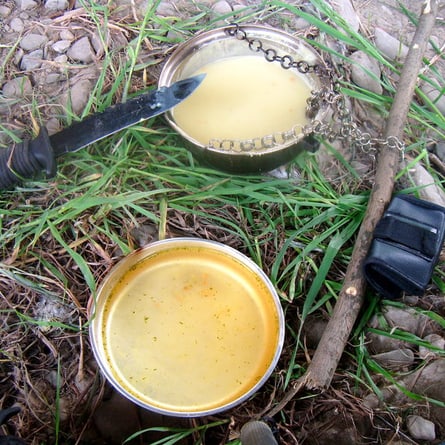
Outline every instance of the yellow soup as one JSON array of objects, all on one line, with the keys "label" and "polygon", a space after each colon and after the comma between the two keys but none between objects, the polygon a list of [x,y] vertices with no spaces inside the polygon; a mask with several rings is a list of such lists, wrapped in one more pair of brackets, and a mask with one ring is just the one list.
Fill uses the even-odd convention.
[{"label": "yellow soup", "polygon": [[126,391],[140,401],[162,410],[190,413],[211,410],[234,401],[255,385],[265,373],[273,360],[279,340],[279,316],[270,290],[253,271],[241,262],[224,253],[196,246],[172,248],[147,256],[129,269],[112,289],[103,307],[101,330],[106,360],[113,376]]},{"label": "yellow soup", "polygon": [[311,88],[302,75],[295,71],[282,68],[279,63],[269,62],[258,56],[238,56],[224,59],[208,64],[193,74],[206,73],[205,79],[195,92],[173,110],[173,117],[177,125],[190,136],[205,146],[213,139],[221,139],[238,140],[251,139],[291,130],[295,126],[307,124],[306,109],[306,101],[310,95]]}]

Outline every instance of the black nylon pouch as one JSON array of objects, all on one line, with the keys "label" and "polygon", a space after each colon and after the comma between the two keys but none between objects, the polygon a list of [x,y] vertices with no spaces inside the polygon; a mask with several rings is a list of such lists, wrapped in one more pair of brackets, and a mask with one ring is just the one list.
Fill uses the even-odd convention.
[{"label": "black nylon pouch", "polygon": [[369,284],[382,296],[389,299],[399,298],[403,292],[413,295],[422,295],[431,279],[434,268],[437,263],[444,240],[445,232],[445,208],[435,204],[407,195],[402,195],[393,198],[388,208],[377,225],[373,235],[373,240],[367,257],[364,263],[364,273]]}]

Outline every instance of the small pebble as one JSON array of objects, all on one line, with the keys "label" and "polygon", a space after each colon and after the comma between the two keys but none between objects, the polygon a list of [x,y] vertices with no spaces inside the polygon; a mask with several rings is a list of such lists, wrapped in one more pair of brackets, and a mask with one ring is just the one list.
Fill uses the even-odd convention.
[{"label": "small pebble", "polygon": [[174,6],[170,1],[162,0],[159,4],[156,10],[157,15],[165,17],[175,17],[178,13],[178,12]]},{"label": "small pebble", "polygon": [[90,63],[94,61],[95,55],[89,39],[87,36],[85,36],[73,43],[67,52],[68,57],[73,60],[84,63]]},{"label": "small pebble", "polygon": [[21,10],[30,10],[36,8],[38,4],[35,0],[21,0],[20,2],[20,6]]},{"label": "small pebble", "polygon": [[4,97],[9,98],[18,98],[25,97],[32,93],[32,85],[30,79],[26,76],[20,76],[6,82],[3,87],[2,91]]},{"label": "small pebble", "polygon": [[20,66],[24,71],[32,71],[40,68],[42,64],[43,60],[43,50],[39,49],[32,52],[24,55],[21,61]]},{"label": "small pebble", "polygon": [[380,51],[388,58],[392,60],[400,60],[405,58],[408,51],[408,47],[403,44],[397,39],[389,34],[381,28],[375,27],[375,44]]},{"label": "small pebble", "polygon": [[[444,350],[445,348],[445,339],[439,335],[437,334],[431,334],[426,336],[423,340],[429,343],[433,346],[442,350]],[[419,346],[419,357],[423,359],[424,359],[428,357],[433,357],[437,355],[437,352],[427,347],[423,346]]]},{"label": "small pebble", "polygon": [[32,34],[32,33],[23,37],[20,43],[20,46],[23,50],[28,51],[33,51],[43,47],[48,40],[46,36],[38,34]]},{"label": "small pebble", "polygon": [[374,360],[383,366],[393,370],[408,367],[412,365],[414,361],[414,352],[410,349],[398,349],[386,352],[374,355],[372,357]]},{"label": "small pebble", "polygon": [[414,439],[428,441],[432,441],[436,439],[435,427],[434,423],[420,416],[416,415],[410,415],[407,419],[407,428],[410,434]]},{"label": "small pebble", "polygon": [[8,17],[11,13],[11,9],[10,8],[6,6],[0,5],[0,17],[4,18]]},{"label": "small pebble", "polygon": [[56,52],[60,54],[63,53],[65,53],[71,45],[71,41],[69,40],[59,40],[52,45],[52,49]]},{"label": "small pebble", "polygon": [[79,115],[84,109],[89,99],[92,88],[91,82],[87,80],[81,80],[73,85],[70,92],[70,101],[72,110],[75,114]]},{"label": "small pebble", "polygon": [[66,29],[60,31],[60,39],[63,40],[70,40],[70,41],[74,40],[75,37],[72,32]]},{"label": "small pebble", "polygon": [[64,10],[68,8],[69,4],[68,0],[46,0],[45,5],[44,5],[47,10]]},{"label": "small pebble", "polygon": [[212,8],[213,12],[219,15],[222,15],[233,12],[231,5],[228,2],[224,0],[220,0],[215,3]]},{"label": "small pebble", "polygon": [[16,17],[11,20],[10,25],[11,29],[15,32],[22,32],[24,29],[24,24],[23,20],[17,17]]},{"label": "small pebble", "polygon": [[383,90],[379,80],[381,75],[381,71],[378,62],[362,51],[356,51],[350,55],[349,59],[353,62],[351,65],[351,76],[354,83],[360,87],[375,93],[378,94],[382,94]]},{"label": "small pebble", "polygon": [[332,6],[337,12],[345,21],[351,29],[357,32],[360,26],[360,19],[355,10],[351,1],[352,0],[332,0]]}]

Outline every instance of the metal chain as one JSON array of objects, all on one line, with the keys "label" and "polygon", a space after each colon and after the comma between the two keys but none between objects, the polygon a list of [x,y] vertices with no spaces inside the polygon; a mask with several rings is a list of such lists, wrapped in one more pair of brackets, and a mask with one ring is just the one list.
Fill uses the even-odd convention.
[{"label": "metal chain", "polygon": [[232,24],[227,30],[228,35],[235,37],[239,40],[243,40],[247,42],[250,49],[255,52],[262,52],[267,61],[272,62],[279,62],[283,69],[288,69],[295,68],[303,74],[314,73],[320,74],[322,68],[318,65],[311,65],[305,61],[295,61],[292,56],[288,55],[280,56],[274,48],[263,48],[263,42],[259,39],[253,39],[248,37],[246,31],[237,24]]},{"label": "metal chain", "polygon": [[[314,73],[321,77],[327,77],[332,87],[310,92],[311,96],[307,101],[307,113],[312,122],[302,128],[294,128],[288,132],[278,135],[271,135],[248,141],[213,141],[214,148],[227,149],[238,151],[250,151],[260,146],[267,147],[275,144],[279,144],[284,140],[288,140],[292,136],[296,136],[302,131],[304,135],[317,134],[331,142],[336,139],[344,141],[349,141],[352,145],[360,147],[364,152],[374,156],[378,149],[385,147],[398,150],[403,153],[406,145],[395,136],[384,138],[372,137],[370,133],[362,131],[352,119],[352,115],[346,104],[345,98],[339,91],[338,81],[334,79],[333,70],[319,65],[311,65],[305,61],[297,61],[290,55],[279,55],[274,48],[264,48],[262,40],[249,38],[245,30],[239,24],[231,24],[226,31],[230,35],[241,41],[246,41],[252,51],[262,53],[267,61],[279,63],[284,70],[294,68],[303,74]],[[322,104],[329,105],[333,110],[333,116],[338,118],[338,125],[313,120]]]}]

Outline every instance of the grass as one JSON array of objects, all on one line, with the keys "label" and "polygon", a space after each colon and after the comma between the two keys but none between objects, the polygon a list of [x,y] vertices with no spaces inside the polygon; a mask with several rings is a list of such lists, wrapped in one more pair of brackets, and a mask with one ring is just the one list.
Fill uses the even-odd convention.
[{"label": "grass", "polygon": [[[370,186],[344,157],[326,142],[326,147],[346,176],[342,182],[328,181],[319,166],[317,154],[303,154],[293,162],[300,178],[278,178],[266,175],[230,175],[199,164],[183,146],[182,142],[160,117],[126,130],[67,157],[60,163],[58,176],[51,180],[34,181],[0,195],[0,293],[3,302],[0,309],[7,343],[1,346],[4,356],[1,361],[8,373],[16,368],[35,377],[44,375],[43,367],[57,370],[57,384],[53,392],[53,416],[45,420],[43,413],[36,412],[27,420],[31,426],[51,428],[57,444],[71,440],[76,431],[65,430],[60,418],[60,404],[70,389],[69,380],[80,364],[68,360],[78,356],[79,344],[87,338],[87,302],[105,275],[119,259],[139,246],[134,230],[152,227],[158,239],[178,233],[221,241],[245,253],[265,270],[281,296],[287,322],[286,343],[282,358],[274,376],[258,397],[229,414],[238,422],[245,421],[250,413],[262,412],[272,391],[277,399],[290,382],[304,373],[309,351],[303,336],[303,325],[313,316],[328,317],[335,304],[357,231],[366,207]],[[343,77],[340,91],[350,98],[365,102],[387,116],[395,87],[390,77],[400,72],[400,66],[385,59],[370,39],[352,30],[324,1],[312,0],[313,12],[307,12],[283,1],[273,0],[240,11],[215,18],[209,9],[191,9],[189,17],[161,17],[155,14],[159,1],[151,2],[144,17],[132,23],[115,23],[108,7],[84,2],[85,14],[104,45],[103,67],[83,115],[102,110],[117,100],[124,100],[137,92],[152,87],[149,71],[159,62],[146,57],[147,41],[158,55],[198,31],[214,28],[221,20],[251,23],[255,21],[287,25],[290,15],[304,18],[319,30],[319,38],[307,41],[328,58],[335,60],[336,70],[341,74],[348,56],[327,45],[327,38],[343,43],[350,50],[359,49],[376,59],[386,70],[381,82],[384,92],[380,95],[358,88]],[[428,345],[419,336],[386,326],[370,329],[368,322],[390,304],[405,307],[405,303],[380,302],[371,296],[358,324],[345,360],[338,372],[354,381],[357,396],[367,389],[381,395],[377,380],[397,382],[398,374],[378,366],[368,349],[366,336],[371,332],[407,342],[414,349]],[[406,130],[407,151],[417,164],[428,159],[427,146],[417,143],[432,129],[438,139],[445,135],[445,124],[434,103],[418,91],[421,102],[413,102]],[[221,443],[231,418],[223,413],[215,422],[204,419],[186,429],[154,428],[167,434],[157,443],[172,444],[186,437],[194,443]],[[46,320],[34,309],[42,294],[58,300],[69,310],[69,318]],[[107,47],[106,30],[110,23],[133,36],[128,47],[117,52]],[[45,366],[30,362],[30,352],[36,343],[45,351],[45,341],[54,346],[60,356],[48,357]],[[40,394],[34,379],[29,379],[23,388],[5,386],[8,400],[31,393]],[[420,306],[419,311],[444,328],[444,314]],[[444,80],[433,66],[422,75],[431,84],[440,84]],[[435,289],[445,290],[444,273],[439,267],[433,278]],[[286,410],[282,415],[283,423],[296,430],[301,427]],[[4,77],[13,52],[11,46],[0,72]],[[425,398],[402,388],[413,404]],[[444,179],[426,162],[438,184]],[[0,125],[8,137],[16,137],[9,127]],[[65,117],[66,125],[79,118],[71,114]],[[400,173],[400,180],[409,175],[408,167]],[[443,401],[427,398],[429,403],[441,405]],[[414,185],[408,191],[416,193],[418,186]],[[440,357],[444,353],[431,346]]]}]

